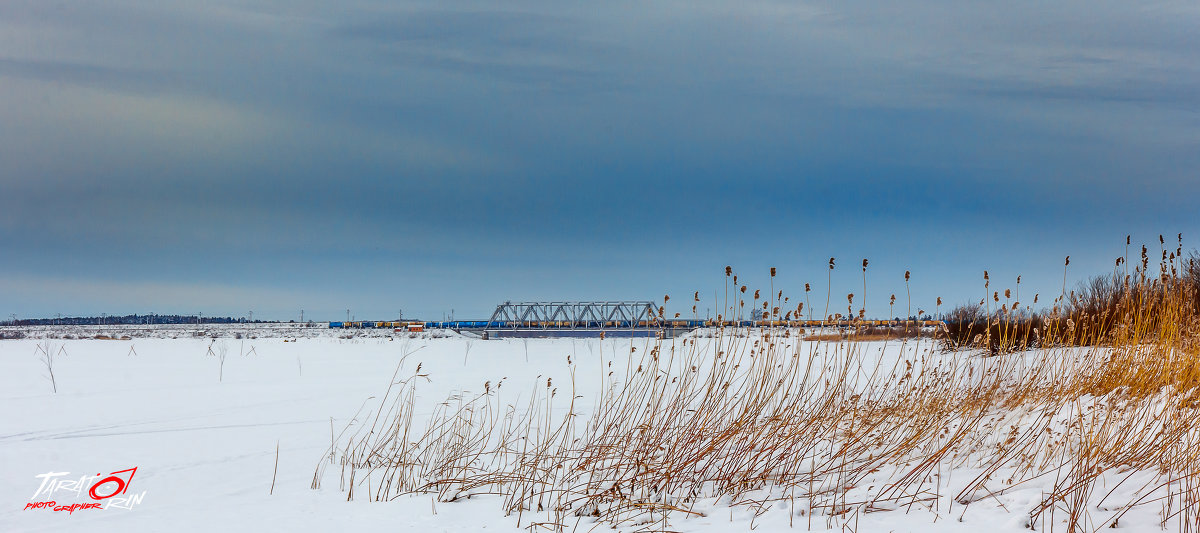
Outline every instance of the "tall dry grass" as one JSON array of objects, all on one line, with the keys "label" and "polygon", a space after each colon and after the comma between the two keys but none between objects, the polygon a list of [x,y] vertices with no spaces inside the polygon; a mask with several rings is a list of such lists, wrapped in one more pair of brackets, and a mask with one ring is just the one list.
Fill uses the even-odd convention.
[{"label": "tall dry grass", "polygon": [[[1184,259],[1181,244],[1174,253],[1163,249],[1157,274],[1151,275],[1147,248],[1143,245],[1141,263],[1130,272],[1123,257],[1116,258],[1113,273],[1091,277],[1069,292],[1064,284],[1061,296],[1053,300],[1051,308],[1039,311],[1030,305],[1023,306],[1010,298],[1011,290],[1005,289],[1003,303],[998,290],[978,303],[958,306],[946,315],[944,333],[950,347],[981,347],[993,354],[1056,345],[1098,345],[1123,344],[1128,337],[1150,334],[1171,334],[1169,329],[1192,323],[1200,317],[1200,255],[1194,252]],[[985,291],[989,283],[985,272]],[[1135,333],[1130,328],[1142,330]]]},{"label": "tall dry grass", "polygon": [[[496,495],[505,514],[515,514],[523,526],[560,531],[601,524],[633,530],[668,530],[686,519],[733,505],[761,513],[784,504],[794,528],[848,527],[863,513],[926,509],[940,516],[962,516],[973,505],[999,505],[1037,530],[1082,531],[1127,524],[1129,520],[1155,520],[1157,527],[1189,532],[1200,530],[1200,330],[1195,317],[1196,294],[1185,284],[1186,269],[1176,268],[1155,279],[1143,276],[1115,300],[1119,306],[1091,314],[1063,296],[1057,316],[1025,330],[1008,328],[1021,317],[1012,304],[983,315],[998,350],[947,350],[928,337],[891,340],[880,357],[877,344],[847,339],[840,342],[801,342],[798,330],[718,328],[710,338],[661,339],[648,351],[600,360],[603,392],[590,408],[580,408],[573,380],[583,371],[569,355],[570,383],[538,382],[519,405],[502,401],[502,383],[484,383],[483,394],[451,397],[426,419],[414,417],[414,393],[426,377],[419,364],[406,374],[402,362],[378,406],[364,407],[331,443],[312,480],[317,489],[333,468],[346,495],[382,501],[422,492],[446,503],[479,495]],[[1007,508],[1003,496],[1037,486],[1034,504]],[[722,313],[734,317],[744,305],[737,292]],[[1071,311],[1105,318],[1085,322]]]}]

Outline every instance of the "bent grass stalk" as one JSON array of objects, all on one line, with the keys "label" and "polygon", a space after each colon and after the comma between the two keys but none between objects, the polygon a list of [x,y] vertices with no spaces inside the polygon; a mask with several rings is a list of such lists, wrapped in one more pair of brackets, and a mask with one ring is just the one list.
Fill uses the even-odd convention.
[{"label": "bent grass stalk", "polygon": [[[566,357],[571,383],[556,383],[541,375],[523,402],[504,402],[500,383],[485,382],[482,393],[452,395],[422,422],[412,412],[421,365],[403,379],[400,365],[370,418],[359,420],[363,408],[332,443],[313,475],[318,487],[328,455],[340,461],[349,499],[360,484],[378,501],[421,492],[445,503],[484,494],[500,495],[502,509],[527,527],[565,531],[571,518],[618,527],[668,529],[674,521],[710,514],[718,503],[761,513],[782,501],[830,527],[854,525],[862,513],[926,508],[939,511],[982,504],[1005,506],[1002,494],[1041,485],[1041,501],[1026,511],[1029,527],[1064,524],[1069,531],[1114,526],[1129,513],[1155,505],[1162,526],[1195,532],[1200,521],[1200,453],[1200,329],[1193,304],[1195,288],[1169,273],[1124,291],[1112,316],[1046,321],[1039,335],[1064,342],[1047,342],[1033,351],[976,352],[944,349],[940,341],[925,336],[891,347],[894,359],[878,355],[879,346],[851,336],[838,342],[800,342],[802,331],[774,323],[750,330],[719,325],[699,336],[626,344],[625,367],[619,374],[600,342],[600,394],[590,412],[579,411],[575,386],[576,360]],[[998,326],[997,343],[1019,345],[1017,302],[1008,302],[983,319]],[[976,474],[965,482],[945,478],[959,467]],[[743,306],[726,298],[724,316],[731,316]]]}]

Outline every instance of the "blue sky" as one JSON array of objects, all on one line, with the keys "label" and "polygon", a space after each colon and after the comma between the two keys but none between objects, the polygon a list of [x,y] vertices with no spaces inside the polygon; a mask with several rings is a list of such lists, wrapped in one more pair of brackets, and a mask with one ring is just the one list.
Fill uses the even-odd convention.
[{"label": "blue sky", "polygon": [[484,318],[503,300],[658,299],[668,293],[690,315],[690,295],[722,291],[726,264],[765,289],[769,267],[778,267],[776,287],[797,295],[807,281],[824,300],[828,257],[839,258],[831,288],[834,304],[862,290],[861,259],[869,258],[867,314],[885,317],[889,293],[904,301],[903,271],[911,269],[913,308],[931,309],[938,295],[951,305],[983,297],[983,269],[1004,289],[1022,275],[1022,292],[1059,293],[1064,255],[1073,256],[1067,283],[1108,270],[1131,233],[1136,244],[1183,232],[1189,250],[1200,236],[1200,34],[1200,8],[1193,2],[660,2],[620,2],[174,1],[52,2],[12,0],[0,6],[0,316],[152,312],[290,318],[300,314],[319,319],[408,316]]}]

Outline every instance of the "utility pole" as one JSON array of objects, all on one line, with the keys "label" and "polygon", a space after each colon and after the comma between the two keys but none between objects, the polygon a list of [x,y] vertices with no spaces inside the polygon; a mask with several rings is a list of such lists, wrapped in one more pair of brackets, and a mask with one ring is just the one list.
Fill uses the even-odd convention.
[{"label": "utility pole", "polygon": [[249,313],[249,320],[252,324],[253,322],[253,310],[250,310]]},{"label": "utility pole", "polygon": [[300,323],[303,324],[304,322],[304,311],[302,308],[300,311]]}]

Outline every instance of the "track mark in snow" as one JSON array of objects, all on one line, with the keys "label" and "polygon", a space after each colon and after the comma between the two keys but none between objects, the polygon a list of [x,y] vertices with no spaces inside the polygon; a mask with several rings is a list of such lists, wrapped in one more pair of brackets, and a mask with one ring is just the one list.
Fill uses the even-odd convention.
[{"label": "track mark in snow", "polygon": [[264,426],[274,426],[321,423],[328,423],[328,419],[314,419],[309,420],[282,422],[277,422],[199,426],[180,428],[152,429],[137,431],[127,431],[92,433],[74,432],[22,439],[26,441],[54,440],[114,436],[160,433],[242,428]]}]

